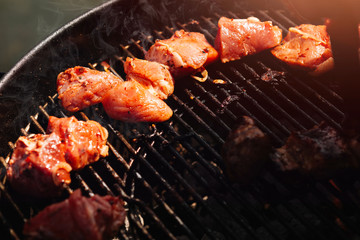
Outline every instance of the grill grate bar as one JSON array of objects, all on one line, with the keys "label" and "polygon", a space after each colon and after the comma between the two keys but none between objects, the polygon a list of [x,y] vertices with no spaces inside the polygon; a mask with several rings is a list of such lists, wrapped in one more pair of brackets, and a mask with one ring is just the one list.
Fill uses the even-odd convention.
[{"label": "grill grate bar", "polygon": [[[166,234],[169,239],[176,239],[172,233],[168,230],[163,223],[152,210],[145,205],[141,200],[134,198],[130,198],[121,187],[117,184],[114,185],[115,189],[120,193],[124,200],[131,203],[135,203],[135,204],[140,206],[148,215],[152,217],[157,226]],[[141,230],[147,237],[148,235],[148,239],[152,239],[151,235],[148,232],[143,224],[139,223],[139,221],[131,215],[132,217],[131,221],[136,221],[136,226],[137,228],[141,228]],[[125,186],[124,182],[122,180],[117,174],[114,170],[110,170],[114,173],[110,173],[114,176],[118,176],[115,179]],[[108,194],[113,194],[109,190]],[[109,166],[108,162],[107,164],[110,168],[108,169],[113,169]]]},{"label": "grill grate bar", "polygon": [[6,190],[6,189],[2,182],[0,182],[0,189],[3,194],[2,195],[6,197],[6,198],[11,204],[18,216],[21,218],[23,224],[26,221],[24,215],[17,204],[15,202]]},{"label": "grill grate bar", "polygon": [[[94,196],[94,192],[92,190],[88,185],[83,179],[81,175],[77,173],[73,173],[74,177],[74,178],[78,183],[78,184],[84,191],[88,196]],[[74,185],[75,182],[74,183],[72,180],[71,185]]]},{"label": "grill grate bar", "polygon": [[169,230],[164,224],[157,216],[154,211],[151,210],[144,202],[137,198],[133,198],[129,197],[123,189],[117,184],[115,184],[115,188],[120,194],[127,203],[131,204],[135,204],[136,206],[140,206],[147,214],[151,216],[159,228],[171,239],[175,240],[176,238]]},{"label": "grill grate bar", "polygon": [[[190,166],[183,157],[183,156],[178,153],[170,144],[166,144],[166,149],[168,149],[172,152],[170,153],[175,156],[177,162],[181,162],[184,168],[186,168],[193,177],[202,185],[203,185],[210,194],[211,195],[216,197],[219,202],[222,199],[218,199],[217,194],[213,192],[212,188],[209,184],[197,171],[190,167]],[[276,231],[272,230],[268,223],[271,221],[257,211],[251,207],[244,207],[244,209],[242,209],[242,212],[249,212],[249,210],[252,217],[253,218],[257,219],[258,222],[262,222],[263,226],[266,226],[266,228],[273,236],[277,236]],[[241,203],[241,207],[242,206],[250,205],[248,203],[244,203],[242,199],[240,199],[238,195],[234,193],[230,186],[226,185],[222,187],[227,188],[232,195]],[[242,216],[237,216],[237,219],[250,231],[254,231],[254,229],[250,226],[248,226],[249,224],[246,219],[242,219]],[[159,137],[161,142],[166,142],[166,140],[161,136],[157,136]],[[232,214],[236,214],[235,212]]]},{"label": "grill grate bar", "polygon": [[[287,87],[294,93],[298,96],[323,117],[329,122],[330,122],[336,127],[340,129],[341,127],[338,123],[315,104],[312,102],[297,90],[293,87],[283,78],[280,79],[281,83]],[[303,87],[319,100],[325,104],[330,108],[343,117],[344,115],[341,111],[328,101],[322,96],[313,89],[309,87],[309,86],[305,84],[295,76],[293,76],[293,79],[299,84]],[[255,77],[259,77],[255,71],[253,69],[253,71],[257,76]],[[261,65],[267,68],[263,63]],[[285,71],[285,69],[282,70]]]},{"label": "grill grate bar", "polygon": [[206,129],[208,133],[212,135],[213,139],[217,141],[221,144],[225,143],[224,142],[224,139],[219,136],[205,121],[201,118],[186,104],[182,101],[174,94],[170,96],[179,106],[183,107],[190,116],[204,128]]},{"label": "grill grate bar", "polygon": [[[206,148],[206,150],[210,152],[214,159],[215,160],[219,163],[222,159],[218,152],[216,152],[214,148],[213,148],[198,134],[197,134],[195,130],[181,118],[178,114],[174,114],[174,118],[180,123],[191,133],[192,133],[191,136],[195,137],[195,138],[202,146]],[[166,125],[167,129],[171,131],[177,138],[177,139],[186,141],[186,139],[182,138],[181,137],[174,129],[172,126],[168,125]]]},{"label": "grill grate bar", "polygon": [[[311,190],[311,197],[314,200],[310,200],[310,196],[308,196],[302,200],[298,199],[300,202],[301,206],[307,209],[308,209],[317,217],[326,225],[328,230],[326,231],[328,232],[330,237],[334,234],[342,238],[339,239],[345,239],[347,238],[341,230],[332,222],[327,218],[321,212],[317,206],[324,204],[326,202],[319,200],[325,198],[321,197],[320,195],[320,199],[319,199],[315,196],[319,194],[317,190]],[[289,196],[293,195],[284,185],[271,174],[266,172],[265,177],[265,178],[271,185],[276,186],[276,189],[280,192],[277,194],[281,194],[285,196]],[[329,211],[333,212],[334,208]],[[314,201],[316,202],[314,205]]]},{"label": "grill grate bar", "polygon": [[[3,225],[4,226],[7,228],[9,235],[12,239],[16,240],[20,240],[20,239],[16,233],[16,232],[8,223],[6,219],[2,213],[0,211],[0,218]],[[4,235],[3,237],[5,237]]]},{"label": "grill grate bar", "polygon": [[[300,93],[294,88],[283,78],[281,78],[281,82],[292,90],[292,91],[297,93],[297,96],[301,97],[302,100],[307,102],[311,107],[326,119],[329,121],[327,122],[332,122],[333,124],[339,128],[340,128],[340,124],[339,126],[331,117],[318,107],[312,102],[309,101],[304,95]],[[300,84],[305,87],[305,88],[313,93],[317,93],[313,95],[315,96],[333,110],[335,110],[337,113],[344,114],[339,110],[332,104],[326,100],[320,95],[315,91],[306,85],[302,83]],[[258,76],[255,77],[260,77],[253,69],[252,71]],[[262,65],[266,67],[266,66],[262,64]],[[276,87],[273,88],[276,89]]]},{"label": "grill grate bar", "polygon": [[[228,229],[227,224],[222,222],[218,216],[213,212],[206,202],[204,202],[201,196],[196,192],[194,188],[190,186],[184,178],[180,176],[180,175],[162,156],[151,144],[147,143],[146,144],[147,147],[156,157],[173,175],[187,190],[194,198],[197,201],[201,204],[212,217],[214,219],[225,229]],[[213,191],[208,185],[209,184],[204,183],[204,180],[200,178],[200,182],[204,184],[211,195],[213,195],[219,204],[224,207],[229,214],[237,220],[241,222],[250,234],[254,235],[254,231],[246,222],[246,220],[242,217],[235,214],[223,200],[219,199]],[[193,172],[196,176],[200,176],[194,172],[191,168],[186,167],[192,174]],[[185,166],[187,166],[186,161],[180,157],[176,154],[177,157],[182,160]],[[233,232],[232,230],[228,230],[229,233]],[[161,138],[163,142],[166,139]],[[172,152],[175,150],[171,148]]]},{"label": "grill grate bar", "polygon": [[[140,156],[136,152],[132,147],[127,141],[123,135],[113,129],[112,125],[109,125],[110,128],[115,135],[123,142],[130,152],[134,155],[136,159],[140,160],[152,173],[156,178],[160,180],[161,184],[165,186],[166,189],[172,193],[172,194],[186,211],[190,215],[200,223],[200,221],[190,208],[185,204],[183,199],[176,192],[151,165],[147,161],[144,157]],[[178,222],[184,229],[191,238],[196,239],[196,238],[190,230],[175,213],[171,209],[165,202],[152,188],[149,183],[146,182],[140,174],[139,172],[134,171],[134,174],[137,179],[141,181],[141,182],[147,189],[151,191],[152,194],[165,208]],[[209,234],[208,230],[205,228],[203,230]]]},{"label": "grill grate bar", "polygon": [[[240,108],[244,113],[252,118],[259,124],[260,128],[265,129],[267,133],[273,137],[278,143],[283,143],[283,137],[281,137],[276,134],[267,127],[266,126],[265,124],[258,120],[258,118],[256,117],[248,110],[238,101],[236,102],[236,106]],[[226,81],[230,83],[232,83],[232,81],[226,76],[221,72],[217,72],[218,75]],[[243,91],[242,92],[242,88],[235,84],[233,84],[238,91],[241,91],[244,96],[248,97],[247,93]],[[228,96],[232,96],[230,95],[228,94]]]},{"label": "grill grate bar", "polygon": [[141,231],[144,236],[146,236],[146,238],[152,240],[154,239],[150,233],[149,233],[147,229],[142,226],[142,225],[136,218],[132,212],[130,212],[129,214],[128,212],[129,220],[133,223],[134,223],[137,228]]},{"label": "grill grate bar", "polygon": [[[200,195],[195,191],[193,187],[190,186],[184,178],[180,176],[180,175],[162,156],[151,144],[147,143],[146,144],[147,148],[151,151],[162,164],[164,166],[170,171],[173,175],[187,190],[194,198],[197,202],[199,202],[212,218],[216,220],[218,224],[228,231],[228,233],[231,233],[232,237],[237,238],[236,236],[232,234],[233,230],[229,229],[228,225],[221,220],[210,208],[206,202],[204,202]],[[239,220],[243,223],[246,221],[239,216],[234,215],[234,214],[225,203],[221,200],[217,198],[213,191],[209,188],[208,189],[210,194],[215,196],[215,197],[219,204],[223,206],[229,213],[239,221]],[[254,234],[252,229],[245,223],[244,227],[252,234]]]},{"label": "grill grate bar", "polygon": [[[269,12],[262,10],[257,11],[263,16],[264,16],[264,18],[268,19],[274,23],[276,25],[283,30],[283,32],[287,33],[288,32],[288,28],[283,25],[283,24],[276,20],[267,13]],[[245,11],[246,15],[250,16],[249,15],[249,13]]]},{"label": "grill grate bar", "polygon": [[200,101],[197,97],[193,95],[189,89],[185,89],[185,93],[188,95],[190,99],[193,99],[196,104],[200,107],[207,113],[217,122],[222,126],[228,131],[232,130],[231,129],[230,127],[219,118],[217,116],[208,106]]},{"label": "grill grate bar", "polygon": [[216,96],[215,96],[210,92],[205,90],[205,88],[200,84],[196,82],[194,84],[196,88],[200,90],[202,94],[203,94],[209,97],[212,101],[212,103],[217,106],[218,107],[218,111],[216,112],[220,112],[220,111],[224,113],[231,118],[231,120],[235,121],[237,118],[235,114],[234,114],[224,106],[224,104],[219,101]]},{"label": "grill grate bar", "polygon": [[[230,69],[240,78],[246,81],[246,83],[250,86],[255,89],[256,92],[260,93],[262,97],[266,98],[269,102],[273,104],[273,106],[288,117],[290,117],[289,119],[292,121],[292,116],[291,118],[289,114],[287,114],[285,110],[284,110],[277,104],[264,94],[260,89],[256,87],[248,80],[244,77],[242,75],[237,69],[233,68]],[[249,97],[256,107],[258,108],[273,122],[283,131],[288,135],[292,132],[287,128],[274,116],[261,106],[261,104],[255,99],[251,97]],[[248,66],[247,64],[243,63],[244,66]],[[293,120],[293,122],[298,122],[294,120]]]},{"label": "grill grate bar", "polygon": [[[308,100],[308,99],[304,97],[303,100],[312,108],[317,112],[324,118],[335,127],[339,129],[341,129],[341,127],[339,123],[337,122],[321,109],[316,105]],[[314,90],[304,84],[299,80],[296,79],[296,76],[294,79],[300,84],[305,87],[317,97],[322,101],[325,99],[321,96]],[[285,85],[291,88],[292,92],[296,94],[298,96],[303,96],[303,95],[293,88],[284,80]]]},{"label": "grill grate bar", "polygon": [[[300,239],[305,239],[307,238],[304,232],[306,229],[310,229],[314,236],[315,234],[317,239],[328,239],[318,232],[318,230],[313,225],[313,223],[309,222],[304,216],[300,214],[296,211],[300,206],[303,207],[303,205],[300,201],[297,207],[291,205],[291,199],[288,202],[276,204],[272,207],[269,207],[268,210],[271,214],[278,216],[279,220],[289,228],[293,230],[291,231],[296,234]],[[267,204],[261,200],[261,193],[256,191],[254,197],[253,201],[261,201],[261,204]]]},{"label": "grill grate bar", "polygon": [[285,15],[283,10],[277,10],[273,12],[280,17],[281,17],[281,18],[283,21],[288,23],[288,25],[292,26],[296,26],[300,24],[296,23],[286,16]]},{"label": "grill grate bar", "polygon": [[[208,170],[209,168],[209,163],[204,159],[200,156],[198,154],[192,147],[192,146],[185,141],[185,142],[182,143],[189,151],[193,153],[193,155],[197,158],[195,159],[201,163],[204,163]],[[223,178],[222,175],[215,175],[214,178],[216,178],[222,186],[226,188],[226,190],[230,192],[232,194],[239,200],[241,201],[238,197],[236,193],[234,193],[232,189],[228,184]],[[294,232],[295,232],[294,234],[296,235],[296,231],[293,229],[287,224],[286,225],[286,221],[284,221],[284,224]],[[256,214],[255,213],[253,217],[257,218],[258,217],[259,217],[260,213]],[[266,219],[260,219],[261,222],[266,222]],[[243,203],[242,205],[247,205]],[[174,130],[174,134],[176,134],[175,132]],[[277,234],[272,233],[275,235]],[[265,224],[264,224],[265,226],[267,225]],[[274,231],[275,233],[277,232],[275,231]]]},{"label": "grill grate bar", "polygon": [[[342,117],[344,116],[344,113],[338,109],[338,108],[328,101],[326,99],[324,102],[324,97],[320,96],[321,95],[316,95],[316,97],[320,100],[322,99],[325,104],[332,110]],[[265,70],[271,70],[262,62],[258,61],[257,63]],[[286,84],[287,86],[293,90],[294,88],[290,86],[284,78],[281,78],[282,83]],[[328,93],[331,95],[336,97],[337,98],[338,94],[337,96],[335,92],[329,90]],[[284,94],[279,91],[276,87],[271,88],[275,90],[278,92],[278,93],[284,96],[285,96]],[[298,110],[303,112],[303,110],[299,110],[301,109],[295,104],[291,101],[289,99],[289,102],[298,108],[300,109]],[[305,96],[301,95],[301,98],[305,98]],[[323,86],[321,86],[325,88],[323,89],[326,90],[328,89]],[[305,111],[303,114],[306,115]],[[303,86],[307,88],[307,87],[303,85]],[[283,98],[287,99],[286,97]],[[313,105],[315,104],[310,104]]]},{"label": "grill grate bar", "polygon": [[315,184],[314,194],[321,195],[322,195],[321,198],[323,198],[327,199],[326,205],[331,209],[335,216],[337,216],[342,222],[346,224],[346,226],[349,226],[357,232],[359,233],[358,224],[353,222],[349,221],[348,220],[340,209],[338,205],[339,201],[342,203],[346,204],[350,209],[354,209],[353,211],[359,212],[358,208],[357,208],[353,206],[353,202],[347,201],[345,201],[344,196],[340,198],[335,197],[329,190],[329,189],[324,186],[320,183],[319,182]]},{"label": "grill grate bar", "polygon": [[320,123],[317,121],[308,114],[296,104],[292,101],[286,96],[276,88],[275,87],[271,89],[276,92],[277,95],[281,97],[284,101],[288,103],[295,109],[299,112],[308,120],[314,125],[316,125]]}]

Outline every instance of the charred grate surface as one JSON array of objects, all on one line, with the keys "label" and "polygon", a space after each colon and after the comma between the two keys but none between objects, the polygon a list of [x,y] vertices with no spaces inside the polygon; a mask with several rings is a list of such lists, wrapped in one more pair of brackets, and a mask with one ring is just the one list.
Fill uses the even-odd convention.
[{"label": "charred grate surface", "polygon": [[[138,123],[125,123],[109,119],[99,104],[74,115],[79,119],[94,119],[109,130],[110,156],[72,174],[72,182],[61,198],[45,202],[28,203],[17,197],[6,184],[5,169],[10,156],[1,159],[1,203],[0,220],[2,224],[1,234],[16,239],[22,238],[21,230],[24,222],[47,205],[65,198],[75,189],[80,188],[89,196],[94,193],[120,195],[124,197],[128,213],[125,225],[118,233],[119,239],[346,239],[359,237],[360,205],[360,183],[358,177],[349,175],[321,181],[290,181],[270,165],[264,175],[246,187],[241,187],[230,183],[223,171],[221,149],[228,134],[242,115],[248,115],[255,119],[258,126],[271,137],[274,146],[280,146],[292,131],[306,129],[323,121],[339,129],[343,116],[341,99],[331,86],[331,79],[315,79],[291,70],[265,52],[226,64],[216,63],[208,67],[209,78],[205,83],[200,83],[189,77],[177,81],[174,94],[166,101],[174,111],[174,115],[168,122],[156,124]],[[212,44],[216,33],[218,14],[211,18],[201,17],[189,23],[178,23],[176,28],[165,27],[127,45],[119,45],[118,55],[103,60],[108,61],[115,71],[124,77],[122,64],[127,56],[142,58],[144,53],[156,39],[170,37],[176,29],[202,32]],[[39,113],[30,117],[30,123],[22,131],[24,135],[31,133],[43,133],[49,116],[66,117],[55,95],[49,98],[49,103],[39,107]],[[271,20],[286,33],[286,29],[297,24],[281,11],[229,12],[228,17],[244,18],[254,15],[263,20]],[[263,78],[271,78],[266,83]]]}]

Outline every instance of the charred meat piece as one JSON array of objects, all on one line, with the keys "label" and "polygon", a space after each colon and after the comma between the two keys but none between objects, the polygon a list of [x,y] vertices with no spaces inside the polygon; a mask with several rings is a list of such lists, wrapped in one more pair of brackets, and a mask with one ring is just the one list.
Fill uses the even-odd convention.
[{"label": "charred meat piece", "polygon": [[161,40],[157,40],[154,45],[152,45],[145,55],[146,60],[158,62],[162,64],[170,66],[170,71],[174,78],[181,77],[190,74],[218,59],[218,53],[208,42],[203,34],[196,32],[185,32],[183,29],[175,32],[173,36],[169,39]]},{"label": "charred meat piece", "polygon": [[161,99],[165,99],[173,93],[174,89],[174,80],[168,69],[169,67],[165,65],[155,62],[134,58],[127,58],[124,66],[124,70],[127,75],[127,80],[134,80],[138,82],[144,86],[149,92]]},{"label": "charred meat piece", "polygon": [[119,84],[108,92],[108,93],[104,98],[102,103],[106,112],[111,118],[124,121],[131,122],[160,122],[168,120],[172,115],[173,113],[170,107],[162,100],[152,94],[139,83],[136,81],[132,80],[130,81],[126,81]]},{"label": "charred meat piece", "polygon": [[320,25],[317,26],[309,24],[303,24],[299,26],[289,28],[289,32],[280,45],[275,48],[271,51],[273,55],[291,66],[307,71],[313,75],[319,75],[332,69],[334,65],[334,61],[331,48],[330,38],[326,30],[326,25]]},{"label": "charred meat piece", "polygon": [[10,184],[16,191],[25,195],[40,198],[52,197],[58,195],[63,184],[69,184],[71,180],[69,172],[73,169],[65,160],[65,149],[60,136],[54,133],[47,135],[39,134],[28,137],[22,136],[17,140],[14,151],[11,157],[7,174]]},{"label": "charred meat piece", "polygon": [[98,122],[92,121],[78,121],[75,117],[63,118],[57,118],[50,115],[47,132],[57,134],[62,140],[64,145],[65,159],[71,166],[74,170],[82,168],[91,163],[97,161],[100,157],[108,156],[108,146],[106,145],[108,134],[107,130],[101,126]]},{"label": "charred meat piece", "polygon": [[222,154],[227,174],[230,180],[241,184],[245,184],[255,178],[262,169],[262,168],[269,158],[269,155],[271,151],[271,145],[266,135],[255,125],[253,120],[250,117],[244,116],[241,124],[230,133],[222,149]]},{"label": "charred meat piece", "polygon": [[282,37],[282,31],[277,26],[273,26],[270,21],[262,22],[258,19],[254,17],[251,17],[247,19],[230,19],[225,17],[221,17],[218,22],[218,30],[215,42],[215,47],[219,54],[222,62],[226,62],[236,60],[248,55],[251,55],[256,53],[276,46],[280,44]]},{"label": "charred meat piece", "polygon": [[27,222],[25,224],[23,232],[27,239],[62,239],[74,239],[95,240],[110,239],[116,231],[118,231],[121,225],[123,225],[126,214],[123,201],[119,197],[107,196],[101,197],[103,196],[96,195],[90,198],[82,196],[80,190],[76,190],[65,201],[48,206]]},{"label": "charred meat piece", "polygon": [[273,160],[279,165],[281,169],[285,171],[294,170],[304,174],[319,177],[327,177],[339,170],[345,169],[353,167],[358,167],[359,163],[349,151],[349,147],[345,139],[333,128],[322,123],[322,124],[315,126],[310,130],[295,132],[292,133],[287,140],[285,145],[280,148],[278,148],[273,156]]},{"label": "charred meat piece", "polygon": [[90,106],[101,102],[104,96],[107,92],[109,90],[119,83],[120,79],[111,73],[109,72],[103,72],[86,68],[87,67],[75,66],[77,67],[70,68],[63,72],[58,75],[57,80],[57,89],[62,106],[68,111],[75,112]]}]

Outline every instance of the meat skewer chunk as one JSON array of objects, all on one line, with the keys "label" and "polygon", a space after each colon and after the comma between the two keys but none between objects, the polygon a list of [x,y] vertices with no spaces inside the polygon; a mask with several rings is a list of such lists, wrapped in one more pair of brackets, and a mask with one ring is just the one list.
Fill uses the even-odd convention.
[{"label": "meat skewer chunk", "polygon": [[17,140],[14,151],[9,162],[9,167],[7,171],[8,178],[11,185],[16,191],[25,195],[40,198],[45,198],[59,195],[64,184],[70,184],[71,180],[70,175],[70,171],[82,168],[91,163],[95,162],[101,157],[107,156],[108,152],[108,147],[106,143],[108,135],[108,131],[95,121],[78,121],[75,117],[63,118],[57,118],[50,115],[47,130],[47,134],[38,134],[27,137],[21,137]]},{"label": "meat skewer chunk", "polygon": [[254,54],[267,49],[272,48],[280,44],[282,37],[282,31],[277,26],[273,26],[270,21],[262,22],[258,19],[254,17],[251,17],[247,19],[230,19],[225,17],[221,17],[218,22],[218,30],[215,42],[215,47],[218,52],[223,63],[239,59],[245,56]]},{"label": "meat skewer chunk", "polygon": [[169,39],[161,40],[157,40],[154,45],[152,45],[145,55],[146,60],[158,62],[170,67],[170,71],[174,78],[177,78],[188,75],[217,60],[218,56],[217,51],[208,42],[203,34],[196,32],[185,32],[183,29],[175,32],[173,36]]},{"label": "meat skewer chunk", "polygon": [[27,222],[25,224],[23,232],[27,239],[47,239],[60,240],[67,239],[69,240],[74,239],[95,240],[110,239],[116,231],[118,231],[120,227],[124,222],[126,214],[123,201],[119,197],[107,196],[101,197],[103,196],[96,195],[90,198],[82,196],[80,190],[76,190],[65,201],[48,206]]},{"label": "meat skewer chunk", "polygon": [[17,140],[14,151],[9,162],[9,167],[7,171],[7,176],[10,184],[14,190],[25,195],[40,198],[52,197],[58,195],[63,184],[69,184],[71,180],[70,177],[70,172],[72,168],[65,160],[65,150],[60,137],[56,133],[48,135],[37,134],[33,136],[27,137],[22,136]]},{"label": "meat skewer chunk", "polygon": [[75,117],[63,118],[57,118],[50,115],[47,131],[49,133],[55,133],[62,139],[65,146],[65,159],[71,166],[75,170],[82,168],[89,164],[99,160],[100,157],[104,157],[108,155],[108,146],[106,145],[108,134],[107,130],[101,126],[98,122],[92,121],[78,121]]},{"label": "meat skewer chunk", "polygon": [[173,113],[170,107],[162,100],[152,94],[139,83],[136,81],[132,80],[130,81],[126,81],[119,84],[114,88],[110,90],[104,98],[102,103],[106,112],[111,118],[124,121],[133,122],[160,122],[168,120],[172,115]]},{"label": "meat skewer chunk", "polygon": [[155,62],[134,58],[130,58],[128,57],[124,65],[124,70],[127,75],[127,80],[134,80],[138,82],[144,86],[149,92],[161,99],[165,99],[173,93],[174,89],[174,79],[169,71],[169,67],[165,65]]},{"label": "meat skewer chunk", "polygon": [[317,26],[309,24],[303,24],[299,26],[289,28],[289,32],[280,45],[275,48],[271,51],[273,55],[291,66],[307,71],[313,75],[319,75],[334,68],[334,61],[331,48],[330,38],[326,30],[326,25],[320,25]]},{"label": "meat skewer chunk", "polygon": [[59,74],[57,78],[57,89],[62,106],[67,110],[71,112],[75,112],[90,106],[101,102],[104,96],[107,92],[121,81],[120,79],[113,74],[109,72],[103,72],[95,70],[90,69],[85,67],[76,66],[76,67],[67,69],[67,70]]},{"label": "meat skewer chunk", "polygon": [[359,167],[359,163],[350,150],[351,146],[347,142],[335,129],[322,123],[322,124],[314,126],[313,128],[305,131],[293,132],[286,141],[285,145],[280,148],[278,148],[273,156],[273,160],[278,164],[283,171],[296,171],[306,175],[309,175],[319,177],[327,177],[341,170]]},{"label": "meat skewer chunk", "polygon": [[223,146],[222,153],[227,174],[230,180],[243,184],[249,183],[252,180],[258,175],[269,158],[271,147],[270,142],[266,135],[256,126],[252,118],[245,116],[244,115],[242,123],[234,129],[229,135]]}]

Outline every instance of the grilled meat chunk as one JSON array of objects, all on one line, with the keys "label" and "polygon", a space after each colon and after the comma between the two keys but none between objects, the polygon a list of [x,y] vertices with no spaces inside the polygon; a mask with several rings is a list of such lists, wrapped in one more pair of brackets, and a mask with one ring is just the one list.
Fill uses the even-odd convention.
[{"label": "grilled meat chunk", "polygon": [[104,157],[108,155],[108,146],[106,145],[108,134],[107,130],[101,126],[98,122],[92,121],[78,121],[75,117],[63,118],[57,118],[50,115],[47,131],[49,133],[55,133],[62,139],[64,146],[65,158],[74,170],[82,168],[91,163],[97,161],[100,157]]},{"label": "grilled meat chunk", "polygon": [[355,167],[359,167],[359,163],[350,152],[349,146],[344,138],[333,128],[322,123],[322,124],[315,126],[310,130],[294,132],[288,138],[285,145],[280,148],[278,148],[273,156],[273,160],[279,165],[281,169],[285,171],[294,170],[307,175],[312,175],[318,177],[327,177],[339,170]]},{"label": "grilled meat chunk", "polygon": [[21,136],[16,143],[15,148],[10,160],[7,172],[8,179],[13,189],[20,193],[37,198],[41,197],[52,197],[58,195],[63,184],[69,184],[71,180],[69,172],[73,169],[65,160],[65,149],[60,136],[54,133],[54,134],[45,135],[39,134],[28,137]]},{"label": "grilled meat chunk", "polygon": [[319,75],[333,68],[334,64],[331,47],[330,38],[326,30],[326,25],[320,25],[317,26],[309,24],[303,24],[299,26],[289,28],[289,32],[280,45],[275,48],[271,51],[273,55],[291,66],[307,71],[313,75]]},{"label": "grilled meat chunk", "polygon": [[128,57],[124,65],[124,70],[127,75],[127,80],[134,80],[138,82],[144,86],[150,93],[160,98],[161,99],[165,99],[173,93],[174,89],[174,80],[168,69],[170,68],[165,65],[155,62],[134,58],[130,58]]},{"label": "grilled meat chunk", "polygon": [[231,132],[223,146],[222,153],[223,158],[227,174],[230,180],[242,184],[246,184],[257,176],[268,159],[271,151],[271,145],[266,135],[255,125],[253,119],[244,115],[242,123]]},{"label": "grilled meat chunk", "polygon": [[192,73],[204,66],[205,66],[217,60],[218,56],[217,52],[207,41],[203,34],[196,32],[185,32],[183,29],[175,32],[173,36],[169,39],[161,40],[157,40],[154,45],[152,45],[145,55],[146,60],[158,62],[169,66],[171,74],[176,78],[184,76]]},{"label": "grilled meat chunk", "polygon": [[99,240],[111,238],[115,232],[119,230],[120,226],[123,225],[126,214],[123,201],[119,197],[107,196],[101,197],[103,196],[96,195],[90,198],[82,196],[80,190],[76,190],[65,201],[48,206],[27,222],[25,224],[23,232],[27,239],[49,239],[56,240],[71,239],[78,240],[82,239],[91,240]]},{"label": "grilled meat chunk", "polygon": [[58,75],[57,80],[57,89],[62,106],[68,111],[75,112],[90,106],[101,102],[104,96],[107,92],[109,90],[119,83],[120,79],[111,73],[109,72],[103,72],[86,68],[87,67],[75,66],[77,67],[70,68],[63,72]]},{"label": "grilled meat chunk", "polygon": [[126,81],[119,84],[108,92],[108,93],[104,98],[102,102],[105,110],[110,117],[114,119],[131,122],[160,122],[168,120],[172,115],[173,113],[170,107],[162,100],[152,94],[139,83],[136,81],[132,80],[130,81]]},{"label": "grilled meat chunk", "polygon": [[282,37],[282,31],[277,26],[273,26],[270,21],[262,22],[258,19],[254,17],[251,17],[247,19],[230,19],[225,17],[221,17],[218,22],[218,30],[215,42],[215,48],[219,54],[222,62],[226,62],[236,60],[248,55],[254,54],[261,51],[274,47],[280,44]]}]

